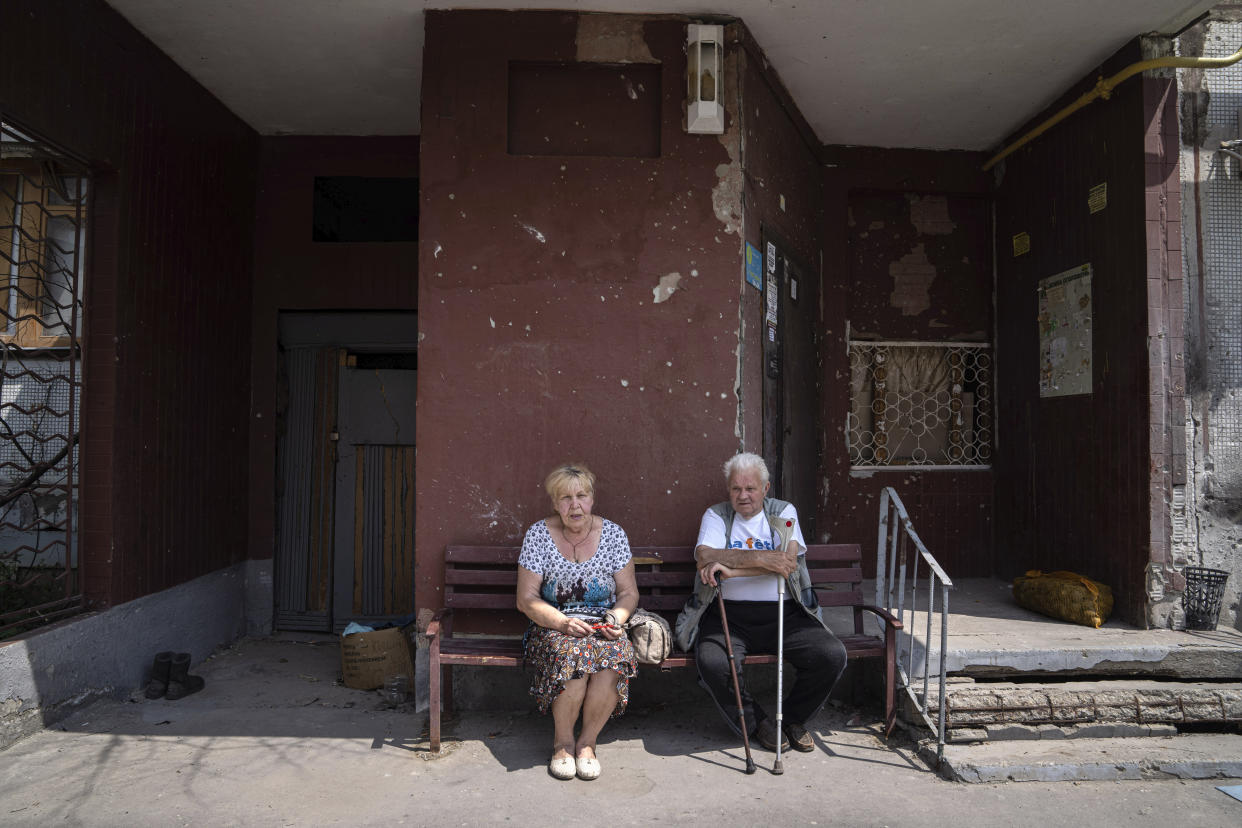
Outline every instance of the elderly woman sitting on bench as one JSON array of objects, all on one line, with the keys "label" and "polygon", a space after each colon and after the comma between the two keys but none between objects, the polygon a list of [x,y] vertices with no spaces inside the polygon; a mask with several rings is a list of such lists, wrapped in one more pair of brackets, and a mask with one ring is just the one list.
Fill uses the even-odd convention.
[{"label": "elderly woman sitting on bench", "polygon": [[[554,726],[553,752],[548,771],[557,779],[597,779],[601,769],[595,751],[598,735],[609,718],[623,713],[628,701],[628,684],[638,665],[623,625],[637,606],[638,592],[628,538],[620,526],[594,514],[595,475],[580,463],[558,467],[546,477],[545,486],[556,514],[536,522],[526,533],[519,558],[516,607],[532,621],[524,641],[526,663],[535,670],[531,691],[541,712],[552,711]],[[575,739],[575,725],[581,716],[581,729]]]}]

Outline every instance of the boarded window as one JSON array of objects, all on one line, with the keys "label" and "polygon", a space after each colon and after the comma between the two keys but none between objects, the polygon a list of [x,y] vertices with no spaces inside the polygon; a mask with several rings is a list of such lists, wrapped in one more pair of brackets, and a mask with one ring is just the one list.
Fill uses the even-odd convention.
[{"label": "boarded window", "polygon": [[657,64],[542,63],[510,63],[509,68],[508,109],[508,152],[513,155],[568,156],[655,157],[660,156],[661,98],[661,67]]}]

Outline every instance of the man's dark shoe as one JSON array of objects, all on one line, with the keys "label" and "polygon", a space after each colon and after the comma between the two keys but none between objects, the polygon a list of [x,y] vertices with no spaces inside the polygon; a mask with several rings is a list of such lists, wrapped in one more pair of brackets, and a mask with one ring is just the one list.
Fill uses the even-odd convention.
[{"label": "man's dark shoe", "polygon": [[801,752],[812,752],[815,747],[812,735],[804,726],[793,722],[783,722],[783,728],[791,746],[795,750]]},{"label": "man's dark shoe", "polygon": [[[777,747],[777,732],[775,724],[773,720],[766,718],[760,721],[752,738],[756,740],[760,746],[770,751],[775,752]],[[782,736],[781,745],[782,751],[789,749],[789,741]]]}]

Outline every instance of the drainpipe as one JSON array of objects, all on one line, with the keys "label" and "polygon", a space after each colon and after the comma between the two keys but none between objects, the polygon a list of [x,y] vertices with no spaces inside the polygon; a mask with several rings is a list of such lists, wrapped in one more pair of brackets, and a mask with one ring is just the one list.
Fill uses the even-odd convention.
[{"label": "drainpipe", "polygon": [[1224,58],[1187,57],[1164,57],[1137,62],[1106,79],[1101,76],[1092,90],[1087,92],[995,155],[982,166],[985,172],[1008,156],[1069,116],[1099,98],[1108,99],[1115,88],[1127,79],[1144,71],[1165,68],[1222,68],[1230,66],[1242,59],[1242,48],[1232,55]]}]

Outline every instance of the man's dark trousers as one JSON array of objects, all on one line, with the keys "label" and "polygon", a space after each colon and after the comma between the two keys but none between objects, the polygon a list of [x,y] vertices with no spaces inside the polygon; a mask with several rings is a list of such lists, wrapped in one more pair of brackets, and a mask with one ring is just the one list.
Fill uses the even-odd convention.
[{"label": "man's dark trousers", "polygon": [[[785,682],[787,690],[782,713],[785,722],[805,725],[824,704],[846,666],[847,654],[844,645],[815,619],[810,617],[792,600],[786,598],[784,617],[784,658],[797,672],[793,684]],[[751,733],[768,714],[748,693],[742,670],[742,661],[748,652],[777,653],[778,622],[776,602],[725,601],[726,610],[738,673],[747,728]],[[733,729],[740,733],[737,723],[737,707],[718,607],[714,603],[701,619],[696,654],[700,679]]]}]

